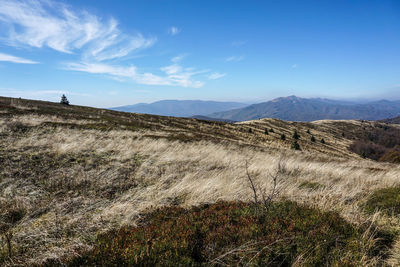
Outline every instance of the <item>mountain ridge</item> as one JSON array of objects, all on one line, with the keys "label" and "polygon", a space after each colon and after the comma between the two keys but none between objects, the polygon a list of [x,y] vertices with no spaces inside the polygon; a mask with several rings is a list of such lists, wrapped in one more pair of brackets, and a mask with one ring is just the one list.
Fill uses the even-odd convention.
[{"label": "mountain ridge", "polygon": [[247,106],[247,104],[236,102],[207,101],[202,100],[163,100],[150,103],[140,103],[136,104],[110,108],[112,110],[128,112],[141,113],[156,115],[170,116],[183,117],[200,116],[204,116],[211,113],[225,111],[233,109]]},{"label": "mountain ridge", "polygon": [[342,119],[348,120],[351,119],[376,120],[380,120],[394,117],[400,114],[400,101],[391,101],[385,100],[373,101],[366,103],[359,103],[355,102],[315,98],[302,98],[295,96],[287,96],[274,99],[270,101],[255,104],[242,108],[235,109],[228,111],[211,113],[206,116],[218,119],[226,119],[236,121],[245,121],[264,118],[273,118],[291,121],[311,121],[327,119],[337,120]]}]

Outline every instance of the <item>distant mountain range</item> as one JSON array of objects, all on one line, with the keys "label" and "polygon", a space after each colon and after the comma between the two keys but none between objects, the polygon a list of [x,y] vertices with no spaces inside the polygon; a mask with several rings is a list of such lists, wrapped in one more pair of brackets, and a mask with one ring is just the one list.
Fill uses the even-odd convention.
[{"label": "distant mountain range", "polygon": [[202,101],[198,100],[165,100],[147,104],[143,103],[137,104],[111,108],[110,109],[118,111],[152,114],[156,115],[171,116],[181,117],[204,116],[208,114],[218,112],[245,107],[248,104],[233,102]]},{"label": "distant mountain range", "polygon": [[212,118],[236,121],[244,121],[265,118],[274,118],[291,121],[310,121],[326,119],[353,119],[378,120],[395,117],[400,115],[400,101],[391,101],[383,100],[366,103],[358,103],[325,99],[317,98],[309,99],[292,96],[279,98],[266,102],[251,105],[246,107],[220,112],[211,113],[206,116]]},{"label": "distant mountain range", "polygon": [[243,103],[233,102],[202,101],[198,100],[168,100],[158,101],[150,104],[142,103],[132,105],[110,108],[111,110],[139,113],[144,113],[158,115],[182,117],[190,117],[205,120],[212,120],[229,122],[253,120],[263,118],[275,118],[290,121],[310,121],[326,119],[331,119],[335,120],[346,119],[381,120],[400,116],[400,101],[390,101],[386,100],[374,101],[366,103],[360,103],[348,101],[342,101],[318,98],[302,98],[294,96],[288,96],[261,103],[249,105]]}]

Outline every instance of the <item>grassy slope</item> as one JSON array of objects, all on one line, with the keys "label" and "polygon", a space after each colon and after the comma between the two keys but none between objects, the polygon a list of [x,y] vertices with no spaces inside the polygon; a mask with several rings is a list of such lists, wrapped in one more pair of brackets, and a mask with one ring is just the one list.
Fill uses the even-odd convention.
[{"label": "grassy slope", "polygon": [[[256,182],[268,189],[272,186],[268,174],[273,173],[280,159],[284,162],[285,171],[279,182],[281,197],[289,199],[328,211],[337,211],[352,224],[361,225],[371,223],[372,217],[362,211],[361,206],[375,189],[397,185],[400,170],[397,165],[381,163],[365,160],[347,150],[348,146],[363,128],[375,127],[373,122],[348,121],[322,121],[310,123],[298,123],[269,119],[232,124],[168,117],[134,114],[76,106],[63,106],[53,103],[6,98],[0,98],[0,205],[4,205],[12,199],[25,209],[24,217],[13,229],[14,263],[30,264],[43,262],[48,259],[61,259],[92,243],[97,233],[116,228],[124,224],[136,225],[143,213],[152,207],[173,204],[188,206],[220,200],[237,200],[248,201],[251,194],[246,178],[245,162],[249,160],[249,170]],[[396,232],[399,224],[397,217],[378,213],[374,215],[375,224]],[[301,152],[290,150],[292,133],[295,129],[299,132]],[[400,256],[399,247],[395,245],[389,263],[395,262]],[[317,142],[311,142],[307,130],[316,138]],[[266,129],[274,128],[274,133],[264,134]],[[287,136],[286,140],[279,139],[282,132]],[[323,137],[327,144],[318,142]],[[308,183],[321,186],[304,186]]]}]

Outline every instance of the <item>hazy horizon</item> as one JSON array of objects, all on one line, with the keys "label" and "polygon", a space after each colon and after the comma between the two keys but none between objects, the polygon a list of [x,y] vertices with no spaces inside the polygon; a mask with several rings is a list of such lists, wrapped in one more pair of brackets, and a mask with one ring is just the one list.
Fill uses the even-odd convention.
[{"label": "hazy horizon", "polygon": [[291,95],[306,98],[323,98],[354,101],[399,100],[400,80],[400,3],[396,1],[367,1],[359,2],[337,1],[328,2],[314,1],[216,1],[107,1],[85,2],[73,0],[49,1],[40,0],[27,2],[12,0],[2,0],[0,6],[0,95],[52,101],[59,101],[61,94],[66,94],[73,104],[100,107],[112,107],[142,103],[150,103],[166,99],[189,100],[228,101],[250,103],[257,103]]}]

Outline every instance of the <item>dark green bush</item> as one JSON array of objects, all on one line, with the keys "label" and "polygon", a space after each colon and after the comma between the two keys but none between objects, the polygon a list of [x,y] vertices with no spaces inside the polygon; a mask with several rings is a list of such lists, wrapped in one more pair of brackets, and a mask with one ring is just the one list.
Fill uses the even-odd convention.
[{"label": "dark green bush", "polygon": [[310,140],[312,141],[310,142],[315,142],[316,140],[314,136],[311,136]]},{"label": "dark green bush", "polygon": [[280,139],[282,140],[286,140],[286,138],[285,134],[281,134]]},{"label": "dark green bush", "polygon": [[362,249],[363,243],[362,232],[347,222],[336,213],[332,212],[324,212],[287,201],[278,203],[273,203],[262,218],[256,214],[256,210],[252,204],[237,202],[224,202],[192,208],[188,210],[178,207],[167,207],[161,208],[146,216],[141,227],[127,227],[99,235],[93,250],[84,252],[70,261],[69,266],[180,266],[225,265],[290,266],[301,256],[302,264],[306,266],[358,266],[363,255]]},{"label": "dark green bush", "polygon": [[293,142],[291,146],[292,149],[297,150],[301,150],[300,146],[296,140],[294,141]]},{"label": "dark green bush", "polygon": [[297,140],[301,137],[300,136],[297,131],[298,130],[295,130],[292,137],[296,140]]}]

